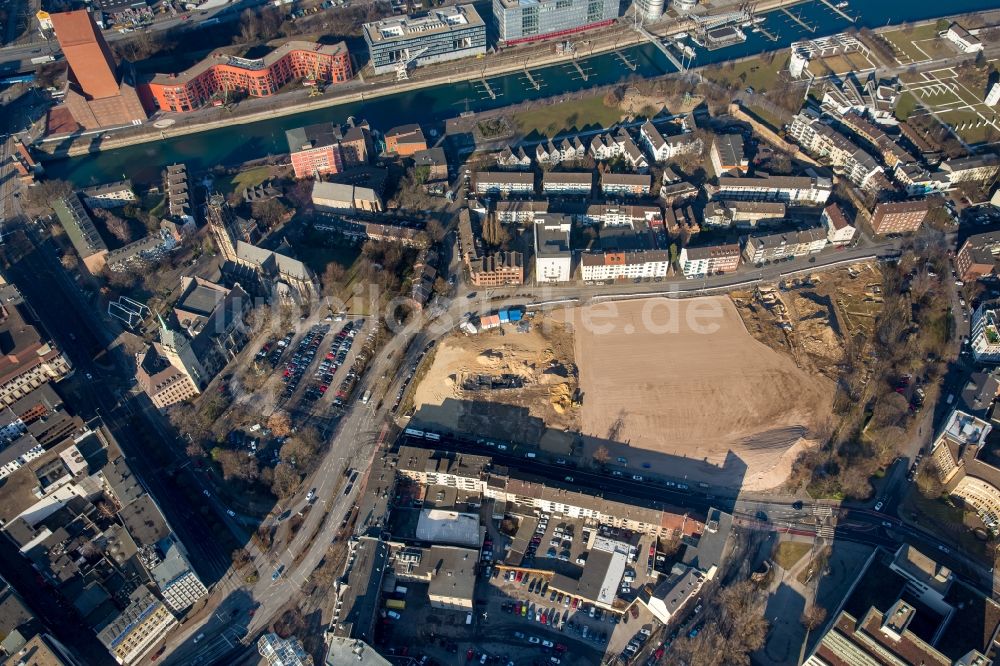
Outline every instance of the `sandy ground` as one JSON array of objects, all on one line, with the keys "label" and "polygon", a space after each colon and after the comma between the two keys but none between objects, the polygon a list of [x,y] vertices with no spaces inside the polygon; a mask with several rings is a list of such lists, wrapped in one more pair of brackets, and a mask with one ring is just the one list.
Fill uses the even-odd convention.
[{"label": "sandy ground", "polygon": [[[436,424],[447,429],[530,444],[545,443],[545,449],[568,451],[571,438],[562,431],[577,428],[579,409],[572,404],[577,388],[576,368],[573,358],[573,342],[570,328],[558,323],[542,326],[539,318],[535,318],[528,333],[518,332],[516,326],[504,325],[503,332],[487,331],[475,336],[455,335],[439,344],[431,364],[415,390],[413,400],[415,422]],[[523,382],[522,388],[494,390],[468,390],[464,384],[472,376],[489,377],[512,376]]]},{"label": "sandy ground", "polygon": [[[566,310],[563,317],[573,324],[576,354],[580,364],[580,386],[582,393],[581,430],[585,438],[585,456],[606,445],[613,465],[619,455],[626,458],[628,468],[644,468],[680,479],[761,491],[783,484],[798,453],[811,443],[809,439],[819,420],[829,413],[834,391],[834,382],[799,369],[792,359],[755,340],[747,331],[732,301],[727,296],[676,301],[653,299],[615,303],[616,316],[602,317],[599,324],[614,327],[603,334],[584,324],[584,317],[600,314],[610,306],[602,305]],[[643,311],[654,311],[653,322],[679,321],[676,330],[654,331],[644,323]],[[696,312],[714,313],[701,319],[714,330],[700,332],[687,323]]]}]

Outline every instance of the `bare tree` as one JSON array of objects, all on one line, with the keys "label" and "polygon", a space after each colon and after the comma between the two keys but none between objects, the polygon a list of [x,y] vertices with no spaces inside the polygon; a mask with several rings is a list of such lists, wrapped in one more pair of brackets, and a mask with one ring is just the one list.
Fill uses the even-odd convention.
[{"label": "bare tree", "polygon": [[592,457],[595,463],[599,465],[603,465],[607,463],[610,458],[610,454],[608,448],[602,444],[598,449],[595,450]]},{"label": "bare tree", "polygon": [[288,412],[281,410],[276,410],[268,417],[267,426],[275,437],[287,437],[291,432],[292,423]]},{"label": "bare tree", "polygon": [[810,632],[815,630],[822,626],[826,619],[827,615],[826,609],[822,606],[814,603],[805,609],[800,619],[803,626]]},{"label": "bare tree", "polygon": [[112,235],[122,243],[127,243],[131,241],[131,231],[127,221],[107,209],[98,209],[94,211],[94,216],[104,221],[105,226]]}]

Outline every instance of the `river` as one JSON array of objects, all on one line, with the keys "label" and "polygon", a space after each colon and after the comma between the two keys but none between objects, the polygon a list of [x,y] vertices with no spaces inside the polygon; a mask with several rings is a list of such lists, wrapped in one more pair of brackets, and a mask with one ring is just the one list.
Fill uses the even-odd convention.
[{"label": "river", "polygon": [[[564,63],[531,71],[545,83],[540,93],[530,86],[521,72],[488,79],[497,94],[497,100],[490,99],[478,82],[462,82],[377,98],[369,102],[347,104],[152,142],[46,163],[48,176],[68,180],[81,187],[127,177],[138,183],[158,182],[163,166],[184,161],[195,172],[220,164],[234,164],[288,151],[284,133],[287,129],[324,121],[344,122],[348,116],[367,119],[375,128],[384,130],[401,123],[439,123],[466,110],[480,111],[621,81],[632,74],[613,53],[578,60],[591,73],[588,82],[582,82],[571,65]],[[817,0],[791,7],[791,11],[817,30],[808,32],[780,10],[766,14],[765,29],[779,37],[777,42],[768,41],[762,34],[749,32],[747,42],[713,51],[698,49],[695,65],[704,65],[786,47],[794,41],[838,33],[851,24]],[[937,17],[945,10],[949,15],[996,8],[996,0],[952,0],[945,9],[932,0],[853,0],[847,12],[853,15],[862,12],[858,25],[873,27]],[[625,51],[638,65],[636,73],[644,77],[658,76],[675,69],[653,45],[635,46]]]}]

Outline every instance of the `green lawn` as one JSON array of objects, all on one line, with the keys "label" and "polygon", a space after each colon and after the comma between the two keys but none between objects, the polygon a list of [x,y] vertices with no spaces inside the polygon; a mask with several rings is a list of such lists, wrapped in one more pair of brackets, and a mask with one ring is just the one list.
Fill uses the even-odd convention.
[{"label": "green lawn", "polygon": [[[940,56],[943,49],[949,48],[943,41],[937,42],[929,42],[921,40],[932,40],[937,36],[938,28],[934,23],[912,28],[908,33],[902,29],[881,33],[881,35],[912,61],[921,61]],[[949,51],[945,51],[944,55],[954,55],[954,48]],[[921,51],[914,42],[920,42]],[[907,63],[904,57],[903,64]]]},{"label": "green lawn", "polygon": [[942,121],[948,124],[967,142],[974,145],[996,139],[991,127],[985,124],[978,127],[973,126],[960,129],[959,128],[963,123],[970,122],[974,124],[980,121],[978,114],[971,110],[965,109],[966,110],[944,112],[938,114]]},{"label": "green lawn", "polygon": [[241,171],[234,176],[227,185],[223,185],[223,188],[229,187],[227,192],[240,192],[244,189],[258,185],[266,181],[272,177],[272,168],[267,166],[261,166]]},{"label": "green lawn", "polygon": [[761,56],[733,63],[731,68],[727,65],[716,68],[710,68],[703,73],[705,77],[718,83],[741,87],[753,87],[756,92],[765,92],[774,86],[780,73],[786,70],[790,56],[787,52],[776,54],[771,64],[767,64]]},{"label": "green lawn", "polygon": [[622,112],[618,109],[605,106],[602,95],[557,104],[549,105],[516,113],[512,118],[519,131],[527,135],[535,134],[546,137],[554,137],[563,132],[578,131],[596,127],[607,127],[621,120]]},{"label": "green lawn", "polygon": [[915,111],[918,106],[918,102],[915,96],[908,92],[904,92],[899,98],[894,112],[897,119],[902,121],[907,119]]},{"label": "green lawn", "polygon": [[803,542],[783,541],[777,545],[773,554],[773,559],[776,564],[787,571],[789,570],[809,552],[812,548],[812,544]]}]

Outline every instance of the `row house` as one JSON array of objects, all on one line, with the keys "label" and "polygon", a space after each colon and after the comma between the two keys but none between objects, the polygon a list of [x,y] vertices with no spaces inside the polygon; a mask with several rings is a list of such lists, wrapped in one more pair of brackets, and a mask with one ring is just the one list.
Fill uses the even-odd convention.
[{"label": "row house", "polygon": [[746,239],[743,255],[748,264],[757,264],[784,259],[790,257],[798,257],[819,252],[826,247],[828,241],[825,228],[817,227],[807,230],[778,233],[758,236],[751,236]]},{"label": "row house", "polygon": [[536,159],[539,164],[558,164],[562,162],[572,162],[582,159],[586,154],[586,148],[577,136],[571,139],[565,138],[557,144],[551,140],[546,143],[539,143],[536,147]]},{"label": "row house", "polygon": [[661,250],[653,250],[641,252],[619,252],[585,253],[580,256],[581,276],[584,281],[590,281],[645,278],[662,278],[667,276],[670,265],[670,259],[669,252]]},{"label": "row house", "polygon": [[640,140],[652,156],[654,162],[661,163],[684,154],[700,154],[704,147],[702,140],[691,133],[686,133],[664,138],[652,122],[647,120],[640,128]]},{"label": "row house", "polygon": [[503,149],[496,157],[497,167],[503,169],[526,170],[531,168],[532,162],[530,157],[525,151],[523,147],[518,147],[517,149],[513,149],[508,146]]},{"label": "row house", "polygon": [[644,172],[649,169],[649,164],[644,153],[639,148],[635,143],[625,128],[621,128],[615,138],[616,142],[621,146],[621,155],[633,170],[640,172]]},{"label": "row house", "polygon": [[930,171],[920,164],[914,163],[898,163],[893,171],[893,177],[905,190],[909,196],[925,196],[931,194],[947,192],[952,187],[947,173],[940,171]]},{"label": "row house", "polygon": [[826,203],[833,189],[832,181],[827,178],[803,176],[776,176],[758,172],[754,177],[742,177],[720,176],[718,180],[718,187],[714,194],[715,198],[724,199],[738,199],[756,201],[776,201],[791,205],[821,205]]},{"label": "row house", "polygon": [[589,147],[590,154],[597,162],[610,160],[622,154],[623,147],[616,142],[609,134],[596,135],[592,140]]},{"label": "row house", "polygon": [[651,193],[652,177],[648,174],[618,174],[606,172],[601,175],[601,185],[603,192],[606,196],[619,197],[642,197],[647,196]]},{"label": "row house", "polygon": [[534,193],[534,174],[529,172],[481,171],[476,173],[475,178],[476,193],[481,194],[498,194],[505,196],[515,193],[522,194]]},{"label": "row house", "polygon": [[738,243],[726,243],[717,245],[682,248],[679,257],[679,263],[686,278],[690,279],[701,278],[719,274],[733,272],[738,268],[740,260],[740,247]]}]

